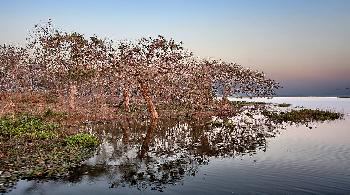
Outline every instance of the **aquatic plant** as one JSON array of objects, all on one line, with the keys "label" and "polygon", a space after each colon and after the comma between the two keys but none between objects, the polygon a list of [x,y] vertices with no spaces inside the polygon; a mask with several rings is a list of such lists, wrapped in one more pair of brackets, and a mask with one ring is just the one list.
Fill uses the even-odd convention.
[{"label": "aquatic plant", "polygon": [[279,107],[290,107],[291,105],[292,104],[285,103],[281,103],[276,105]]},{"label": "aquatic plant", "polygon": [[19,114],[17,115],[7,116],[0,118],[0,136],[9,138],[14,137],[26,137],[32,139],[48,139],[53,138],[58,135],[53,131],[53,130],[58,127],[58,125],[53,123],[48,123],[44,122],[41,118],[28,114]]},{"label": "aquatic plant", "polygon": [[38,116],[29,114],[24,114],[10,115],[0,118],[0,154],[1,158],[0,165],[0,184],[0,192],[4,192],[9,187],[17,180],[21,178],[52,177],[59,177],[68,175],[70,170],[81,163],[82,161],[91,156],[98,143],[97,138],[87,133],[81,133],[66,137],[66,132],[62,131],[58,131],[58,125],[45,121],[46,118],[38,117],[45,115],[46,117],[55,115],[52,110]]},{"label": "aquatic plant", "polygon": [[280,113],[269,111],[266,110],[261,113],[271,120],[275,122],[281,123],[284,122],[291,122],[300,123],[305,122],[318,121],[335,120],[343,117],[343,114],[341,113],[336,112],[319,110],[306,109],[303,109],[299,110],[294,110],[287,112],[280,112]]},{"label": "aquatic plant", "polygon": [[72,135],[65,138],[65,142],[70,146],[78,146],[86,148],[93,147],[97,146],[99,143],[98,139],[93,135],[86,133],[77,133],[79,134]]}]

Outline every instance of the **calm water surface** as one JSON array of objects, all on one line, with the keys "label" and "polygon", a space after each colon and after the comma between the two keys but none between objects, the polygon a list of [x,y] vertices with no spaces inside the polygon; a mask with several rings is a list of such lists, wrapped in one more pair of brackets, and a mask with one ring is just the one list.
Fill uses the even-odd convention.
[{"label": "calm water surface", "polygon": [[350,99],[311,97],[280,97],[271,99],[253,99],[248,101],[261,101],[277,103],[290,103],[294,106],[302,106],[308,108],[316,108],[340,111],[345,114],[345,119],[323,123],[310,123],[311,129],[305,126],[291,126],[274,128],[270,126],[259,127],[259,117],[248,126],[240,125],[240,119],[244,120],[244,116],[234,123],[240,128],[227,130],[217,128],[208,128],[204,121],[187,121],[175,122],[178,120],[161,121],[152,128],[152,124],[147,123],[135,124],[129,121],[124,124],[95,125],[85,127],[94,129],[105,136],[97,154],[86,162],[82,167],[76,169],[75,175],[65,181],[31,181],[21,180],[9,194],[161,194],[311,194],[350,194]]}]

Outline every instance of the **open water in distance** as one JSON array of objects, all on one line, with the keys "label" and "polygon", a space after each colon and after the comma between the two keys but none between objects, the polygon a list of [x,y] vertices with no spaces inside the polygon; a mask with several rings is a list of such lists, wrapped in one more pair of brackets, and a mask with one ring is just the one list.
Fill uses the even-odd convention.
[{"label": "open water in distance", "polygon": [[231,122],[241,127],[239,129],[223,130],[219,128],[205,129],[200,121],[194,122],[164,122],[156,125],[164,130],[150,130],[148,123],[107,125],[87,127],[94,128],[105,136],[97,154],[86,162],[82,167],[77,168],[75,176],[66,180],[50,181],[33,181],[21,180],[9,194],[157,194],[303,194],[350,194],[350,98],[320,97],[277,97],[272,99],[257,98],[253,99],[232,99],[235,100],[260,101],[278,103],[289,103],[293,106],[302,106],[306,108],[315,108],[339,111],[345,114],[344,120],[310,124],[312,129],[305,126],[287,126],[286,128],[258,127],[259,116],[254,119],[253,124],[248,126],[240,125],[240,121],[244,116]]}]

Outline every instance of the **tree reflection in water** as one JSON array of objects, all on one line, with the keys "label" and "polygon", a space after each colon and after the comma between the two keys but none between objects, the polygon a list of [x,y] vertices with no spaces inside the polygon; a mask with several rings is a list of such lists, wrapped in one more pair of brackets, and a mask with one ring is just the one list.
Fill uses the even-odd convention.
[{"label": "tree reflection in water", "polygon": [[256,110],[252,110],[248,112],[243,112],[232,118],[219,119],[215,117],[195,119],[163,118],[154,121],[140,122],[126,117],[122,122],[103,124],[88,124],[86,127],[98,132],[102,137],[102,143],[99,148],[97,154],[86,162],[69,178],[69,182],[79,182],[82,178],[93,181],[94,179],[104,176],[112,189],[121,186],[135,187],[140,190],[148,188],[161,191],[168,185],[173,185],[177,183],[181,183],[186,176],[195,176],[200,166],[208,163],[210,158],[215,157],[235,157],[245,155],[251,155],[260,150],[266,151],[266,138],[272,137],[279,133],[279,128],[268,120]]}]

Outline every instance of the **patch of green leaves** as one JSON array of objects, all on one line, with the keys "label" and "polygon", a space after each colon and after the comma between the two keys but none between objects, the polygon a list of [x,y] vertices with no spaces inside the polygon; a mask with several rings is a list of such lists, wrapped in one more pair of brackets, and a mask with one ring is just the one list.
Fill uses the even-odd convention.
[{"label": "patch of green leaves", "polygon": [[57,136],[55,132],[53,130],[59,126],[57,125],[52,123],[48,123],[44,122],[41,118],[28,114],[21,114],[17,115],[7,116],[0,118],[0,136],[7,137],[7,138],[16,137],[27,137],[31,139],[51,139]]},{"label": "patch of green leaves", "polygon": [[210,122],[209,121],[209,125],[212,127],[217,128],[223,127],[228,128],[234,128],[235,126],[234,122],[233,124],[231,120],[221,120],[223,121],[218,120],[214,120]]},{"label": "patch of green leaves", "polygon": [[77,146],[81,147],[86,148],[96,147],[99,143],[98,138],[93,135],[86,133],[80,133],[66,137],[65,142],[66,142],[68,146]]}]

